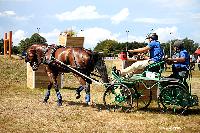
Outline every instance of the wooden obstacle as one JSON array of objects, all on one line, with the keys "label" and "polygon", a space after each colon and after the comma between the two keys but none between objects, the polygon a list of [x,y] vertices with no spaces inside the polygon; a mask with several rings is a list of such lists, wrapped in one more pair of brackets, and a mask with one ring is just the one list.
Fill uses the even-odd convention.
[{"label": "wooden obstacle", "polygon": [[12,31],[10,31],[9,33],[9,37],[6,32],[5,34],[4,32],[4,56],[5,58],[8,52],[9,54],[9,58],[11,58],[12,48]]},{"label": "wooden obstacle", "polygon": [[[30,88],[47,88],[47,87],[49,83],[49,77],[48,77],[46,72],[44,70],[44,66],[42,63],[39,67],[37,71],[33,71],[32,68],[28,62],[27,65],[27,87]],[[58,79],[58,84],[59,88],[63,88],[63,77],[64,77],[62,74],[58,76],[57,81]]]},{"label": "wooden obstacle", "polygon": [[70,36],[61,35],[59,36],[59,40],[58,40],[60,45],[70,47],[83,47],[84,41],[84,37],[74,37]]}]

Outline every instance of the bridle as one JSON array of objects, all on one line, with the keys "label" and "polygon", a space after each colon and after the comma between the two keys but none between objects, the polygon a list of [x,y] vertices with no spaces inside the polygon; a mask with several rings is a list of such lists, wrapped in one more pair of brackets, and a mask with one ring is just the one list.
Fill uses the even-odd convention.
[{"label": "bridle", "polygon": [[48,49],[47,48],[42,46],[41,53],[42,51],[42,57],[40,57],[42,59],[39,59],[39,55],[38,56],[37,50],[40,50],[36,48],[34,49],[29,49],[25,59],[25,63],[26,62],[30,63],[31,68],[32,66],[33,71],[36,71],[41,63],[43,63],[45,59],[45,55]]}]

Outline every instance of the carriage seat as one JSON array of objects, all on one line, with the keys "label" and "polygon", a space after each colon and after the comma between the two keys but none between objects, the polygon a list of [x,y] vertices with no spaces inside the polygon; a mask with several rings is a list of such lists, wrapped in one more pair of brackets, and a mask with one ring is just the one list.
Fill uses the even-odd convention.
[{"label": "carriage seat", "polygon": [[161,74],[164,69],[164,63],[166,62],[162,61],[161,62],[157,62],[149,65],[145,68],[143,72],[139,74],[135,74],[128,76],[121,76],[121,74],[120,70],[117,70],[115,65],[112,69],[112,78],[118,81],[128,80],[127,79],[127,78],[131,80],[143,79],[147,80],[147,79],[151,80],[152,79],[157,79],[155,78],[159,79],[161,76]]},{"label": "carriage seat", "polygon": [[148,77],[152,75],[150,74],[154,74],[155,76],[156,77],[152,76],[155,78],[155,77],[159,78],[160,77],[162,72],[164,71],[164,67],[165,61],[161,61],[159,62],[153,63],[147,66],[142,73],[143,76],[147,76]]}]

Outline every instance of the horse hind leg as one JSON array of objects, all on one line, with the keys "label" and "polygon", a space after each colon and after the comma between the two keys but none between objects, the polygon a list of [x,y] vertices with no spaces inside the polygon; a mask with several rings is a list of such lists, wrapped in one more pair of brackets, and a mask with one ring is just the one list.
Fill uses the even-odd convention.
[{"label": "horse hind leg", "polygon": [[47,103],[48,100],[50,95],[50,91],[52,87],[53,83],[49,83],[48,86],[47,93],[46,91],[45,97],[43,103]]},{"label": "horse hind leg", "polygon": [[58,99],[57,104],[58,106],[62,106],[62,97],[58,87],[57,81],[55,84],[54,82],[54,87],[56,92],[57,98]]},{"label": "horse hind leg", "polygon": [[86,104],[89,104],[90,102],[90,84],[86,82],[85,89],[85,94],[86,92],[85,99]]}]

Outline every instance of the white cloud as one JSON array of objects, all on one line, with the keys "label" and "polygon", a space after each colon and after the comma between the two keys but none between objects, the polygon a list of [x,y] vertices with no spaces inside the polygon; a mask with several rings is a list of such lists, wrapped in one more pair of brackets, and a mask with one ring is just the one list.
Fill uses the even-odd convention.
[{"label": "white cloud", "polygon": [[147,23],[160,24],[176,24],[181,22],[176,18],[136,18],[132,20],[135,22],[143,23]]},{"label": "white cloud", "polygon": [[[92,27],[94,28],[89,28],[85,29],[82,31],[77,32],[77,36],[84,36],[85,40],[84,41],[84,48],[89,48],[93,49],[96,45],[99,42],[106,39],[110,39],[117,40],[117,39],[119,36],[119,34],[112,34],[112,32],[106,29],[97,27]],[[61,32],[59,29],[55,29],[47,33],[40,33],[40,35],[44,37],[45,38],[46,38],[48,44],[58,44],[58,38]],[[75,27],[73,29],[76,33],[76,27]]]},{"label": "white cloud", "polygon": [[128,35],[128,39],[127,41],[127,36],[124,36],[120,38],[118,38],[118,42],[122,42],[123,43],[128,41],[129,42],[135,42],[133,41],[140,42],[144,42],[145,40],[145,36],[135,36],[130,34]]},{"label": "white cloud", "polygon": [[[174,26],[172,27],[167,27],[155,29],[151,32],[155,33],[154,32],[159,36],[159,41],[162,43],[166,42],[170,40],[177,39],[181,39],[180,35],[179,37],[178,28]],[[128,35],[128,42],[135,42],[133,41],[140,42],[144,42],[146,37],[146,35],[141,35],[135,36],[133,33],[133,36],[130,32]],[[127,42],[127,34],[125,37],[125,35],[123,36],[117,40],[120,42]]]},{"label": "white cloud", "polygon": [[6,11],[0,12],[0,17],[8,17],[13,18],[17,20],[30,20],[28,19],[33,18],[33,15],[27,16],[18,16],[15,11],[13,11],[9,10],[11,11]]},{"label": "white cloud", "polygon": [[25,39],[26,37],[25,36],[25,32],[22,30],[17,30],[13,35],[13,43],[15,46],[19,44],[20,41]]},{"label": "white cloud", "polygon": [[93,49],[95,47],[97,43],[103,40],[108,39],[117,40],[117,37],[120,35],[116,34],[112,34],[112,32],[106,29],[97,27],[92,27],[94,28],[89,28],[84,30],[83,33],[84,38],[85,36],[84,47],[87,48],[91,48]]},{"label": "white cloud", "polygon": [[16,13],[13,11],[2,11],[4,12],[0,12],[0,16],[5,16],[9,17],[16,16]]},{"label": "white cloud", "polygon": [[159,39],[160,42],[164,42],[175,39],[181,39],[180,35],[179,37],[178,28],[174,26],[172,27],[168,27],[155,29],[153,32],[155,32],[157,35],[158,33]]},{"label": "white cloud", "polygon": [[45,33],[44,32],[42,33],[39,34],[46,39],[48,44],[58,44],[58,38],[61,32],[59,29],[53,29],[52,31]]},{"label": "white cloud", "polygon": [[123,9],[118,13],[112,17],[111,16],[112,23],[117,24],[118,24],[122,21],[123,21],[128,17],[129,13],[129,12],[128,8],[125,8]]},{"label": "white cloud", "polygon": [[56,18],[57,18],[62,21],[67,20],[78,20],[93,19],[107,18],[109,16],[105,15],[101,15],[96,11],[96,7],[94,6],[88,5],[90,6],[81,6],[77,8],[73,11],[69,11],[57,14],[56,13]]}]

